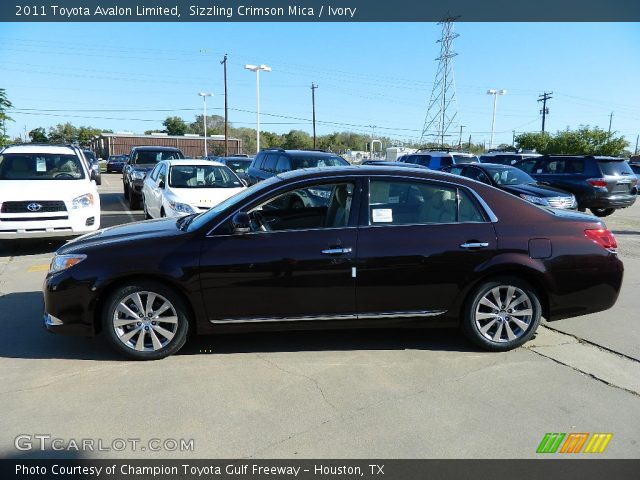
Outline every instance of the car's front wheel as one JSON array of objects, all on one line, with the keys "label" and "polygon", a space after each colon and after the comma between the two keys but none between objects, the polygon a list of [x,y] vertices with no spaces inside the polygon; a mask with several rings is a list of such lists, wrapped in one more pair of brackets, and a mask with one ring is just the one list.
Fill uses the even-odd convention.
[{"label": "car's front wheel", "polygon": [[149,214],[148,209],[144,195],[142,197],[142,203],[143,207],[144,217],[146,220],[151,218],[153,217]]},{"label": "car's front wheel", "polygon": [[472,342],[484,349],[492,351],[506,351],[516,348],[532,338],[539,324],[541,316],[541,305],[537,293],[528,283],[512,277],[501,277],[484,282],[472,291],[464,308],[461,325],[464,333]]},{"label": "car's front wheel", "polygon": [[113,293],[106,302],[102,317],[102,326],[108,340],[119,352],[130,358],[138,360],[154,360],[164,358],[178,351],[186,343],[189,327],[188,311],[183,301],[170,289],[154,282],[137,282],[120,288]]},{"label": "car's front wheel", "polygon": [[596,216],[601,217],[605,217],[610,215],[614,213],[615,209],[613,208],[600,208],[602,209],[594,208],[590,208],[591,212]]}]

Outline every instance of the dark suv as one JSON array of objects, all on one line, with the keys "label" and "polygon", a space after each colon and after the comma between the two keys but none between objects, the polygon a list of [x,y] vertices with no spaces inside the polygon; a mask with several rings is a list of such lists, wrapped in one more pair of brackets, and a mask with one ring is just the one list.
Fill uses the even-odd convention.
[{"label": "dark suv", "polygon": [[185,157],[181,150],[173,147],[151,146],[138,146],[131,149],[128,159],[123,169],[123,181],[124,197],[129,200],[129,205],[132,210],[139,209],[141,205],[141,191],[144,179],[147,173],[161,160],[184,159]]},{"label": "dark suv", "polygon": [[246,172],[246,176],[249,183],[253,184],[278,174],[293,170],[307,168],[324,167],[345,166],[350,164],[341,157],[333,153],[316,150],[295,150],[273,149],[264,149],[259,152]]},{"label": "dark suv", "polygon": [[541,157],[528,159],[518,162],[514,165],[528,173],[539,182],[573,193],[578,201],[578,209],[583,211],[588,207],[596,216],[603,217],[612,214],[616,209],[629,207],[635,202],[637,191],[637,180],[627,161],[620,158],[601,156],[572,156],[546,155]]}]

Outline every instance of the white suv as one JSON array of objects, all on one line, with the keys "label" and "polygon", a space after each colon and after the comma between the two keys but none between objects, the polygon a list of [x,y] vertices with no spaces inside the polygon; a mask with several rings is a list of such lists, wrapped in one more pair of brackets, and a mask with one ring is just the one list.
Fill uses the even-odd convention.
[{"label": "white suv", "polygon": [[83,160],[81,151],[77,147],[57,145],[44,145],[26,144],[7,147],[0,151],[0,239],[12,239],[78,235],[97,230],[100,225],[100,201],[95,180],[91,171]]}]

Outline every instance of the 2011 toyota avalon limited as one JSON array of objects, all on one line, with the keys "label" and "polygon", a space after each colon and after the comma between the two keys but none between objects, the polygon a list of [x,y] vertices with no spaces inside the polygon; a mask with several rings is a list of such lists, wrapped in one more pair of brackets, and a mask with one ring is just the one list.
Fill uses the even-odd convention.
[{"label": "2011 toyota avalon limited", "polygon": [[[45,324],[52,332],[92,335],[102,331],[117,350],[133,359],[159,359],[179,351],[190,333],[213,334],[251,328],[287,329],[431,325],[458,325],[477,346],[494,351],[511,350],[532,338],[542,316],[551,321],[608,309],[616,302],[623,276],[623,266],[617,255],[615,239],[599,218],[578,213],[540,208],[501,190],[458,176],[421,169],[363,166],[300,170],[277,175],[247,189],[199,215],[153,220],[105,229],[70,242],[57,251],[44,284]],[[313,197],[315,201],[292,207],[291,197]]]}]

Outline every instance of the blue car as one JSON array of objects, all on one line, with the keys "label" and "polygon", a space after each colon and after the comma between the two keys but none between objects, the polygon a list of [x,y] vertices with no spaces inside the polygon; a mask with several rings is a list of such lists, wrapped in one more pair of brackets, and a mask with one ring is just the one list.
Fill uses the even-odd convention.
[{"label": "blue car", "polygon": [[117,172],[122,172],[125,163],[128,157],[127,155],[113,155],[108,158],[106,168],[106,173]]}]

